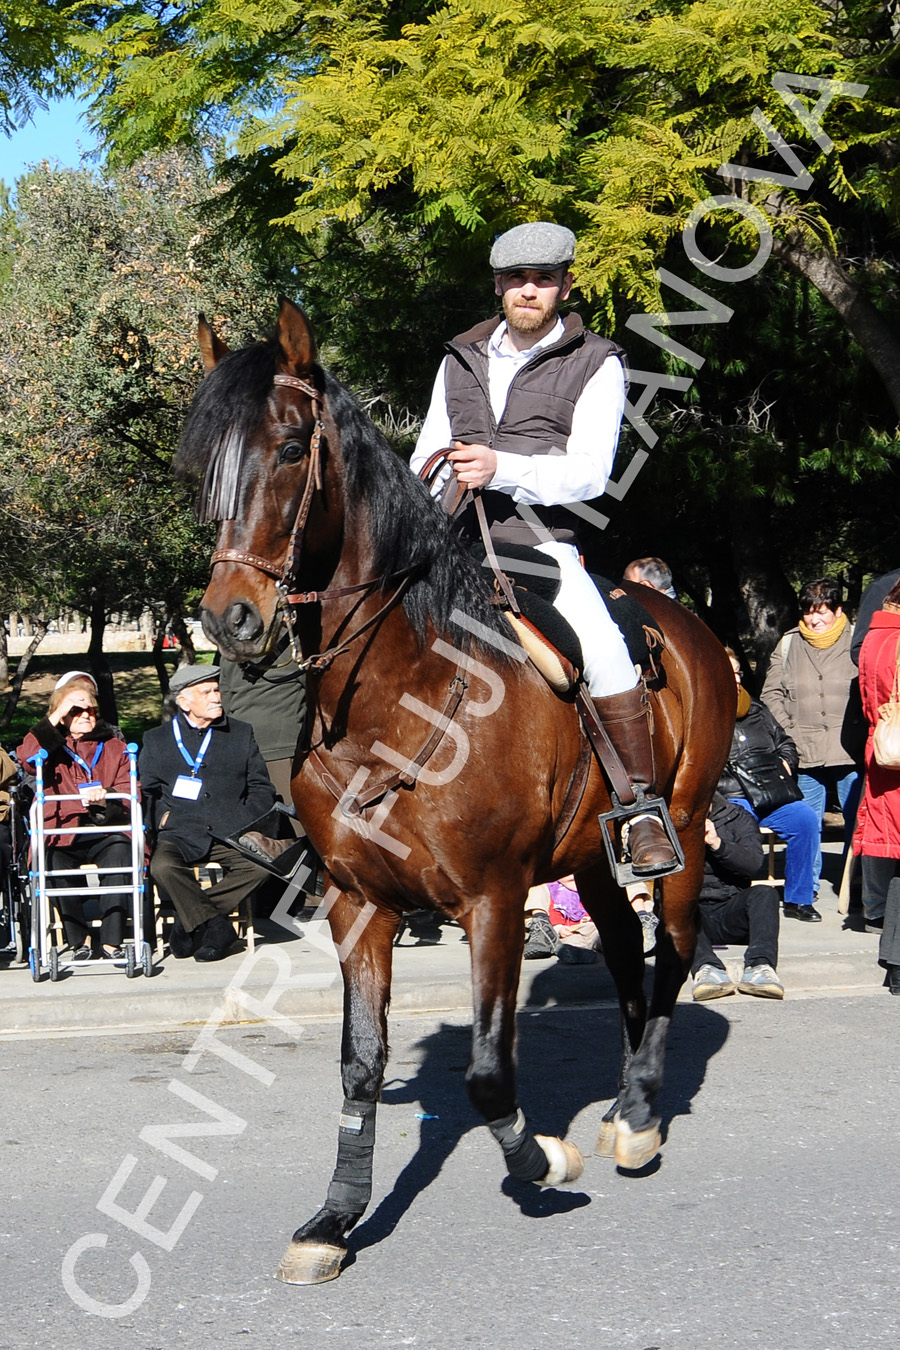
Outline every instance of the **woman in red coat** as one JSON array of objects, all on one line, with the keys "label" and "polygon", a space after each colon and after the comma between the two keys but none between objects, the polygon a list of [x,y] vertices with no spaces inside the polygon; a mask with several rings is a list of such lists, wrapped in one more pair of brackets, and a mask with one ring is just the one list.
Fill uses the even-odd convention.
[{"label": "woman in red coat", "polygon": [[900,585],[899,581],[887,595],[881,610],[875,612],[860,652],[859,673],[862,705],[869,727],[865,756],[867,786],[859,809],[853,844],[854,852],[864,857],[893,861],[893,873],[888,887],[879,954],[879,963],[887,968],[890,993],[900,996],[900,769],[883,768],[874,761],[872,747],[879,706],[891,698],[900,650]]}]

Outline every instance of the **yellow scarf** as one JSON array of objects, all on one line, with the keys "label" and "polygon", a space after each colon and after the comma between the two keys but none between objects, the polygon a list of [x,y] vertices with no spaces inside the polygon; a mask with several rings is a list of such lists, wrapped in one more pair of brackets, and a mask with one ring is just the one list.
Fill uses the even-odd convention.
[{"label": "yellow scarf", "polygon": [[842,634],[846,628],[848,622],[846,614],[842,612],[836,619],[834,624],[824,632],[818,633],[809,628],[801,618],[799,625],[799,631],[804,640],[815,648],[826,649],[832,646]]},{"label": "yellow scarf", "polygon": [[736,718],[739,720],[746,716],[750,709],[752,700],[750,695],[744,687],[740,686],[738,690]]}]

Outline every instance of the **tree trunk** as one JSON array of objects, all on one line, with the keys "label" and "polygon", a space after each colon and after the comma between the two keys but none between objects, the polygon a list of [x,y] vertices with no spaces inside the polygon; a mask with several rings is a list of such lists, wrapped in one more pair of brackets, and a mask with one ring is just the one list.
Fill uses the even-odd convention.
[{"label": "tree trunk", "polygon": [[33,634],[28,647],[19,660],[17,671],[3,713],[0,717],[0,731],[5,731],[10,725],[18,703],[26,674],[31,661],[47,631],[47,624],[42,620],[38,619],[33,622]]},{"label": "tree trunk", "polygon": [[163,645],[169,622],[169,614],[165,613],[157,626],[152,647],[152,659],[157,673],[163,700],[169,692],[169,677],[163,654]]},{"label": "tree trunk", "polygon": [[836,257],[824,249],[813,249],[799,231],[793,231],[785,238],[774,240],[774,253],[792,266],[813,285],[842,318],[851,334],[863,350],[882,381],[900,418],[900,336],[847,274]]},{"label": "tree trunk", "polygon": [[783,633],[797,621],[797,602],[795,594],[777,561],[778,551],[771,535],[768,514],[768,503],[758,498],[745,498],[733,502],[729,515],[734,567],[750,626],[752,653],[760,683],[772,651]]},{"label": "tree trunk", "polygon": [[185,664],[196,664],[196,653],[190,632],[186,625],[183,611],[180,607],[173,611],[171,617],[171,627],[180,645],[181,652],[178,664],[178,669]]},{"label": "tree trunk", "polygon": [[92,596],[90,616],[91,633],[88,651],[89,664],[98,685],[98,703],[102,718],[112,726],[118,725],[118,717],[114,683],[111,669],[103,648],[103,644],[106,621],[104,598],[101,593],[95,591]]},{"label": "tree trunk", "polygon": [[0,620],[0,689],[4,690],[8,687],[9,679],[8,637],[5,624]]}]

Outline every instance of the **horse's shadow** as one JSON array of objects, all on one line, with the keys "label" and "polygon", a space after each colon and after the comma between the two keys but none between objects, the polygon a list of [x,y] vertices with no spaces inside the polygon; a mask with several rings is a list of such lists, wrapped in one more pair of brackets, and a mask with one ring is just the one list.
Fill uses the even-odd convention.
[{"label": "horse's shadow", "polygon": [[[554,965],[533,980],[527,1005],[518,1014],[519,1100],[531,1124],[540,1132],[565,1138],[574,1119],[586,1108],[596,1105],[596,1118],[590,1129],[599,1128],[601,1114],[614,1097],[621,1053],[618,1009],[544,1009],[561,977],[569,974]],[[419,1148],[398,1176],[390,1193],[348,1238],[350,1256],[387,1238],[420,1195],[436,1180],[464,1134],[483,1124],[468,1101],[464,1080],[469,1055],[470,1027],[443,1024],[413,1048],[422,1054],[420,1067],[409,1080],[388,1074],[381,1099],[387,1104],[419,1104],[423,1117]],[[676,1116],[690,1114],[692,1100],[704,1082],[707,1064],[724,1045],[730,1024],[711,1008],[680,1004],[670,1034],[664,1085],[656,1104],[665,1126]],[[591,1197],[579,1191],[544,1189],[506,1177],[500,1189],[529,1217],[541,1218],[589,1205]],[[498,1177],[502,1172],[502,1157],[497,1149]]]}]

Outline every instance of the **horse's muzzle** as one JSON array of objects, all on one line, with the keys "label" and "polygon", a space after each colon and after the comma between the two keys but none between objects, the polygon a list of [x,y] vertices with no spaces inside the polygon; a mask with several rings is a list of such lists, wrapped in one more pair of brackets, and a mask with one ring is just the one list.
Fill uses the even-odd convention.
[{"label": "horse's muzzle", "polygon": [[239,600],[229,605],[221,615],[206,607],[201,608],[201,618],[204,631],[226,657],[235,660],[244,660],[259,656],[265,644],[266,626],[257,606],[249,601]]}]

